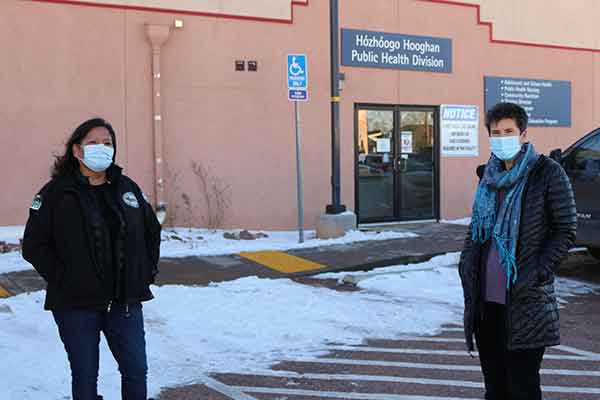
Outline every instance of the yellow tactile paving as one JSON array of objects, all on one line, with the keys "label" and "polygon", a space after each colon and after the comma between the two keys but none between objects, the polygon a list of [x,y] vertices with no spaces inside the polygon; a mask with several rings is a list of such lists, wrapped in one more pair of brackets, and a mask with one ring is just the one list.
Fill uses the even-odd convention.
[{"label": "yellow tactile paving", "polygon": [[7,298],[11,296],[10,292],[9,292],[0,285],[0,298]]},{"label": "yellow tactile paving", "polygon": [[275,251],[261,251],[259,252],[244,252],[240,253],[240,256],[274,270],[284,273],[291,273],[304,272],[322,269],[327,266],[320,264],[298,257],[287,254],[283,252]]}]

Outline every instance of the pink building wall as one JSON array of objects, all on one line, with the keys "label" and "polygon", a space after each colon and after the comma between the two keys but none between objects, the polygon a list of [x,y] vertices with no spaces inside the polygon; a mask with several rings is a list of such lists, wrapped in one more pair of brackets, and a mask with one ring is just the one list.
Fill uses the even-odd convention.
[{"label": "pink building wall", "polygon": [[[307,53],[309,60],[310,102],[301,105],[306,219],[309,228],[330,200],[329,38],[328,1],[314,0],[307,6],[295,6],[293,24],[120,9],[8,0],[0,3],[0,48],[4,49],[0,71],[0,115],[3,145],[0,155],[0,173],[6,189],[0,193],[0,225],[24,224],[32,197],[48,178],[52,154],[61,152],[69,134],[82,120],[99,115],[111,121],[118,134],[118,161],[149,195],[153,193],[152,79],[150,46],[144,31],[145,24],[171,25],[176,17],[184,20],[185,28],[173,31],[162,51],[162,90],[166,183],[172,224],[204,225],[207,213],[197,176],[192,172],[192,162],[201,162],[220,185],[227,186],[230,204],[224,223],[226,227],[285,229],[296,225],[295,157],[292,104],[286,100],[286,53]],[[354,103],[428,105],[475,104],[483,114],[483,76],[489,75],[572,81],[572,126],[568,128],[530,128],[530,134],[540,152],[568,145],[600,123],[600,55],[596,52],[490,43],[489,27],[477,24],[476,8],[409,0],[351,0],[341,3],[341,27],[449,38],[453,39],[453,72],[448,74],[342,67],[346,77],[341,106],[342,124],[342,200],[350,209],[354,208]],[[487,133],[480,123],[480,158],[441,158],[441,217],[446,219],[467,216],[476,182],[474,168],[488,158]],[[234,72],[234,60],[258,60],[258,72]],[[193,208],[190,215],[181,195],[192,198]]]}]

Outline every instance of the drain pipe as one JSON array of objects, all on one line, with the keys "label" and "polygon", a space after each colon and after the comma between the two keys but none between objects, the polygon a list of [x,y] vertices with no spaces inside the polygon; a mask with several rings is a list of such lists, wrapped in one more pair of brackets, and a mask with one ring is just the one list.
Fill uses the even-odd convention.
[{"label": "drain pipe", "polygon": [[152,25],[148,24],[146,27],[146,34],[152,46],[152,64],[153,86],[153,123],[154,145],[154,181],[155,209],[157,217],[162,226],[164,222],[167,214],[167,203],[165,198],[164,175],[163,140],[162,110],[161,93],[161,47],[168,39],[171,31],[170,26],[164,25]]}]

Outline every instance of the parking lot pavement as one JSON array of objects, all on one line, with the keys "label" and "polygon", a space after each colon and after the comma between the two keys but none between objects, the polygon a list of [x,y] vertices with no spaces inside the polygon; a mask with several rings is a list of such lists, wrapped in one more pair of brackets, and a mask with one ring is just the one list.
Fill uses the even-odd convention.
[{"label": "parking lot pavement", "polygon": [[[268,370],[243,373],[220,373],[211,375],[213,385],[193,384],[164,391],[159,400],[189,399],[298,400],[338,399],[389,400],[451,400],[482,399],[484,391],[478,359],[470,356],[465,350],[461,326],[445,326],[439,335],[431,337],[373,338],[358,346],[331,344],[324,348],[326,355],[299,359],[284,359]],[[544,358],[541,374],[544,398],[548,400],[585,400],[600,399],[600,330],[600,292],[569,296],[561,314],[562,345],[548,349]],[[570,259],[573,265],[564,264],[559,275],[592,283],[600,283],[600,265],[593,260],[582,261],[575,257]],[[214,381],[222,385],[216,388]],[[194,397],[196,393],[205,397]]]}]

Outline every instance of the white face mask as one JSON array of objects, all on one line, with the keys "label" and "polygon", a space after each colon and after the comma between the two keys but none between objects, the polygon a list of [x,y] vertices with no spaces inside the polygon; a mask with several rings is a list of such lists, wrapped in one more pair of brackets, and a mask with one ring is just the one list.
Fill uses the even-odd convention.
[{"label": "white face mask", "polygon": [[114,148],[107,146],[103,144],[97,144],[93,145],[89,145],[83,146],[84,153],[84,157],[82,161],[86,167],[95,172],[102,172],[106,170],[112,164],[113,160],[114,152]]},{"label": "white face mask", "polygon": [[490,145],[492,153],[501,160],[505,161],[514,159],[521,149],[520,136],[509,136],[505,137],[490,137]]}]

